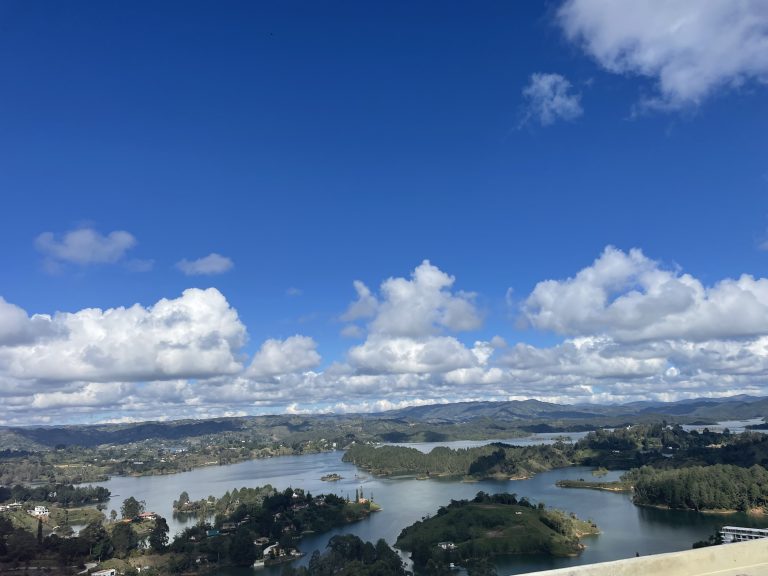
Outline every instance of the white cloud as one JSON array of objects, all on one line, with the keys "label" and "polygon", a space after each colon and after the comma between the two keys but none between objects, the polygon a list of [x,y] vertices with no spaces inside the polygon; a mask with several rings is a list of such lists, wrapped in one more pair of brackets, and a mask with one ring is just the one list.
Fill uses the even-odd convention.
[{"label": "white cloud", "polygon": [[204,257],[191,261],[184,259],[177,263],[176,267],[188,276],[195,275],[215,275],[224,273],[232,269],[234,265],[233,261],[229,258],[216,253],[212,253]]},{"label": "white cloud", "polygon": [[35,244],[38,250],[50,259],[53,264],[60,263],[71,263],[84,266],[89,264],[114,263],[122,259],[127,251],[136,245],[136,239],[130,233],[123,231],[114,231],[105,236],[90,228],[82,228],[65,233],[59,240],[52,232],[45,232],[36,237]]},{"label": "white cloud", "polygon": [[580,101],[581,97],[579,94],[572,92],[572,85],[566,78],[559,74],[545,73],[535,73],[530,76],[529,84],[523,89],[522,93],[526,101],[522,125],[534,120],[544,126],[548,126],[559,120],[573,120],[581,116],[583,112]]},{"label": "white cloud", "polygon": [[354,321],[363,318],[369,318],[375,315],[378,308],[378,301],[367,286],[363,282],[356,280],[353,285],[357,294],[357,300],[350,304],[346,312],[340,318],[345,321]]},{"label": "white cloud", "polygon": [[602,66],[611,72],[649,77],[657,82],[658,94],[644,103],[651,107],[674,108],[699,104],[719,88],[739,86],[750,80],[765,83],[768,79],[768,7],[763,0],[644,0],[640,2],[627,2],[619,0],[566,0],[558,12],[558,20],[568,38],[577,43]]},{"label": "white cloud", "polygon": [[659,339],[683,339],[695,341],[751,337],[768,333],[768,279],[756,279],[746,274],[736,279],[724,279],[709,288],[690,275],[662,268],[658,263],[645,257],[639,249],[633,249],[626,253],[609,246],[592,265],[582,270],[574,277],[563,280],[549,280],[538,283],[523,305],[523,313],[534,327],[567,335],[607,335],[619,341],[635,341]]},{"label": "white cloud", "polygon": [[390,337],[374,335],[368,338],[365,343],[349,350],[348,355],[350,363],[364,373],[422,373],[445,372],[462,367],[475,365],[478,361],[471,351],[453,337],[444,336],[419,339],[400,337]]},{"label": "white cloud", "polygon": [[136,304],[129,308],[87,309],[74,313],[58,313],[53,316],[32,317],[51,337],[0,349],[0,370],[20,380],[79,381],[104,382],[150,380],[185,377],[200,378],[239,372],[241,365],[235,354],[245,343],[246,332],[237,315],[220,292],[212,288],[206,290],[188,289],[178,299],[163,299],[147,309]]},{"label": "white cloud", "polygon": [[190,289],[176,299],[162,300],[153,305],[34,316],[0,298],[0,422],[9,424],[53,422],[211,417],[237,413],[363,411],[434,402],[536,398],[556,402],[618,402],[645,399],[673,400],[686,397],[768,393],[768,280],[744,275],[736,279],[723,279],[710,286],[676,268],[665,267],[636,249],[624,252],[609,246],[594,262],[571,277],[539,282],[528,296],[519,298],[524,319],[535,329],[559,334],[561,342],[544,347],[497,336],[468,343],[458,339],[459,332],[478,328],[481,317],[473,294],[454,289],[455,279],[425,261],[408,278],[387,278],[376,292],[356,282],[357,300],[347,309],[345,332],[361,338],[339,361],[321,369],[316,339],[300,335],[264,341],[248,363],[242,351],[247,334],[237,314],[218,291]]},{"label": "white cloud", "polygon": [[381,284],[381,299],[376,310],[376,315],[369,326],[369,332],[380,335],[410,337],[422,337],[437,334],[444,330],[459,331],[473,330],[481,325],[482,319],[474,304],[474,294],[463,292],[449,292],[455,281],[454,277],[446,274],[426,260],[413,271],[411,279],[399,278],[390,278]]},{"label": "white cloud", "polygon": [[[482,324],[481,316],[474,302],[475,294],[450,290],[456,280],[425,260],[412,273],[410,278],[393,277],[382,282],[378,296],[360,281],[354,283],[358,299],[350,305],[342,319],[349,321],[364,318],[368,319],[366,340],[360,345],[352,347],[347,354],[348,363],[360,374],[373,375],[398,375],[409,374],[429,377],[461,368],[478,366],[485,351],[476,354],[453,336],[445,333],[474,330]],[[358,324],[350,324],[342,330],[343,336],[360,337],[365,333]]]},{"label": "white cloud", "polygon": [[56,329],[50,324],[50,318],[46,316],[35,316],[30,318],[24,310],[0,297],[0,346],[11,346],[31,342],[42,337],[56,334]]},{"label": "white cloud", "polygon": [[78,407],[97,407],[101,409],[120,406],[124,398],[131,393],[133,385],[124,383],[86,383],[75,391],[71,392],[58,391],[54,392],[35,393],[30,408],[45,410]]},{"label": "white cloud", "polygon": [[308,370],[319,365],[322,357],[316,352],[317,344],[311,337],[296,335],[282,341],[273,339],[267,340],[255,355],[245,375],[255,379],[266,377],[271,377]]},{"label": "white cloud", "polygon": [[343,327],[340,333],[343,337],[348,338],[360,338],[364,337],[364,330],[358,325],[351,324]]}]

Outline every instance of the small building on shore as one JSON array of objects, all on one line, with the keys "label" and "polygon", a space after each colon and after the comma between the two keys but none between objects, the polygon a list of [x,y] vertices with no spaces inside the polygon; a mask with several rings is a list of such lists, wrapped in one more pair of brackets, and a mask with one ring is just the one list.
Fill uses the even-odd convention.
[{"label": "small building on shore", "polygon": [[719,531],[724,544],[729,543],[740,542],[752,540],[768,538],[768,529],[754,528],[731,526],[725,526]]}]

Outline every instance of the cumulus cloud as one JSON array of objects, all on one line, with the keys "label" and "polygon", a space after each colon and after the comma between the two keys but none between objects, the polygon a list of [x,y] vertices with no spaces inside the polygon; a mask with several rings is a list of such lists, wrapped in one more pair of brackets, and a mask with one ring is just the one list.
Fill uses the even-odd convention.
[{"label": "cumulus cloud", "polygon": [[719,88],[740,86],[749,81],[764,83],[768,80],[768,8],[763,0],[709,0],[698,2],[683,0],[647,0],[640,2],[625,2],[618,0],[566,0],[558,12],[558,21],[568,38],[579,45],[603,67],[614,73],[638,75],[653,79],[657,84],[658,94],[643,103],[651,107],[676,108],[699,104]]},{"label": "cumulus cloud", "polygon": [[56,327],[52,326],[48,316],[37,316],[31,317],[21,308],[0,297],[0,346],[12,346],[32,342],[39,338],[56,333]]},{"label": "cumulus cloud", "polygon": [[482,322],[481,316],[474,303],[475,294],[464,292],[450,292],[455,280],[426,260],[413,271],[410,279],[402,278],[390,278],[383,282],[380,289],[381,299],[376,308],[376,315],[368,327],[371,333],[396,337],[422,337],[437,334],[444,330],[465,331],[478,328]]},{"label": "cumulus cloud", "polygon": [[378,301],[367,286],[363,282],[356,280],[353,285],[357,294],[357,300],[351,303],[346,311],[340,318],[344,321],[354,321],[363,318],[369,318],[375,315],[378,308]]},{"label": "cumulus cloud", "polygon": [[109,263],[115,263],[122,259],[128,250],[136,245],[136,240],[133,235],[125,231],[114,231],[105,236],[90,228],[82,228],[65,233],[60,239],[51,232],[45,232],[36,237],[35,244],[38,250],[42,253],[53,263],[71,263],[83,266],[92,264]]},{"label": "cumulus cloud", "polygon": [[523,89],[522,93],[525,99],[524,114],[522,124],[534,121],[539,123],[543,126],[548,126],[559,120],[573,121],[584,113],[580,102],[581,98],[580,94],[573,92],[571,83],[560,74],[548,73],[533,73],[530,78],[528,85]]},{"label": "cumulus cloud", "polygon": [[[87,309],[74,313],[58,313],[52,316],[37,316],[32,319],[36,329],[56,336],[0,348],[0,367],[7,375],[22,380],[109,382],[131,380],[158,380],[183,377],[201,378],[238,372],[242,367],[236,355],[245,342],[246,332],[236,313],[218,290],[211,288],[206,290],[188,289],[177,299],[163,299],[147,309],[137,304],[129,308]],[[21,330],[25,329],[22,317]],[[21,318],[16,310],[15,318]]]},{"label": "cumulus cloud", "polygon": [[216,253],[212,253],[204,257],[191,261],[184,258],[176,264],[176,267],[185,274],[189,276],[196,275],[215,275],[224,273],[232,269],[234,265],[233,261],[229,258]]},{"label": "cumulus cloud", "polygon": [[352,348],[348,353],[349,361],[362,372],[383,373],[418,373],[445,372],[461,367],[475,364],[477,360],[471,351],[455,338],[446,336],[439,336],[422,339],[374,335],[368,338],[364,344]]},{"label": "cumulus cloud", "polygon": [[343,320],[369,319],[364,329],[356,324],[348,324],[341,333],[350,337],[366,337],[363,343],[350,349],[347,354],[348,363],[360,374],[373,375],[415,375],[431,377],[457,369],[481,365],[484,354],[477,355],[456,338],[448,333],[478,329],[482,322],[481,315],[475,304],[474,293],[451,290],[456,279],[425,260],[412,273],[410,278],[392,277],[382,282],[378,296],[359,280],[353,283],[358,297],[342,316]]},{"label": "cumulus cloud", "polygon": [[618,341],[636,341],[660,339],[684,339],[694,341],[751,337],[768,333],[768,279],[757,279],[746,274],[736,279],[724,279],[709,288],[690,275],[664,268],[658,263],[648,258],[637,248],[627,253],[609,246],[592,265],[579,271],[574,277],[563,280],[549,280],[538,283],[523,305],[523,313],[534,327],[568,335],[584,335],[605,334]]},{"label": "cumulus cloud", "polygon": [[522,316],[533,329],[556,334],[561,341],[544,347],[516,340],[511,333],[463,343],[461,333],[479,328],[482,319],[474,294],[455,289],[456,279],[425,261],[406,277],[388,278],[375,291],[356,281],[356,298],[344,315],[346,333],[361,338],[334,362],[322,368],[316,340],[304,334],[262,342],[249,362],[242,352],[247,333],[237,314],[217,290],[192,290],[153,305],[35,316],[0,298],[0,396],[4,410],[0,421],[7,424],[145,419],[198,418],[245,413],[286,412],[357,412],[436,402],[535,398],[553,402],[622,402],[645,399],[670,400],[693,397],[768,393],[768,280],[745,275],[707,285],[676,267],[664,266],[636,249],[624,251],[609,246],[589,265],[568,277],[539,282],[529,294],[517,298]]},{"label": "cumulus cloud", "polygon": [[254,378],[272,377],[284,374],[304,371],[318,366],[322,358],[316,350],[318,344],[310,337],[296,335],[283,340],[270,339],[266,341],[255,355],[245,375]]}]

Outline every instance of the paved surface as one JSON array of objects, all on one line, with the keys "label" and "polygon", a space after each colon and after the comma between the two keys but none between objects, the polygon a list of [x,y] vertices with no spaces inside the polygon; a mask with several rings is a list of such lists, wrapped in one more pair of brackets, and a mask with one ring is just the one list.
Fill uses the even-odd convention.
[{"label": "paved surface", "polygon": [[768,539],[710,547],[693,550],[655,555],[603,563],[578,566],[561,569],[531,573],[537,576],[643,576],[648,575],[671,576],[768,576]]}]

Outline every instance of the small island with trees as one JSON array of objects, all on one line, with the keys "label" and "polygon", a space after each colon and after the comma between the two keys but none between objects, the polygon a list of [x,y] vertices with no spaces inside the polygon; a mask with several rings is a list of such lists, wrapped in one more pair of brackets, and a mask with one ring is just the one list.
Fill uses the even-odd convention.
[{"label": "small island with trees", "polygon": [[522,554],[541,554],[555,556],[577,556],[585,547],[580,541],[583,536],[599,534],[598,527],[590,521],[581,520],[570,514],[545,507],[542,503],[534,505],[524,497],[518,499],[515,494],[488,494],[480,492],[471,500],[452,500],[450,504],[440,508],[435,516],[425,518],[404,529],[398,537],[395,546],[410,552],[416,570],[431,574],[445,574],[451,565],[468,567],[469,571],[483,572],[482,565],[497,555]]}]

